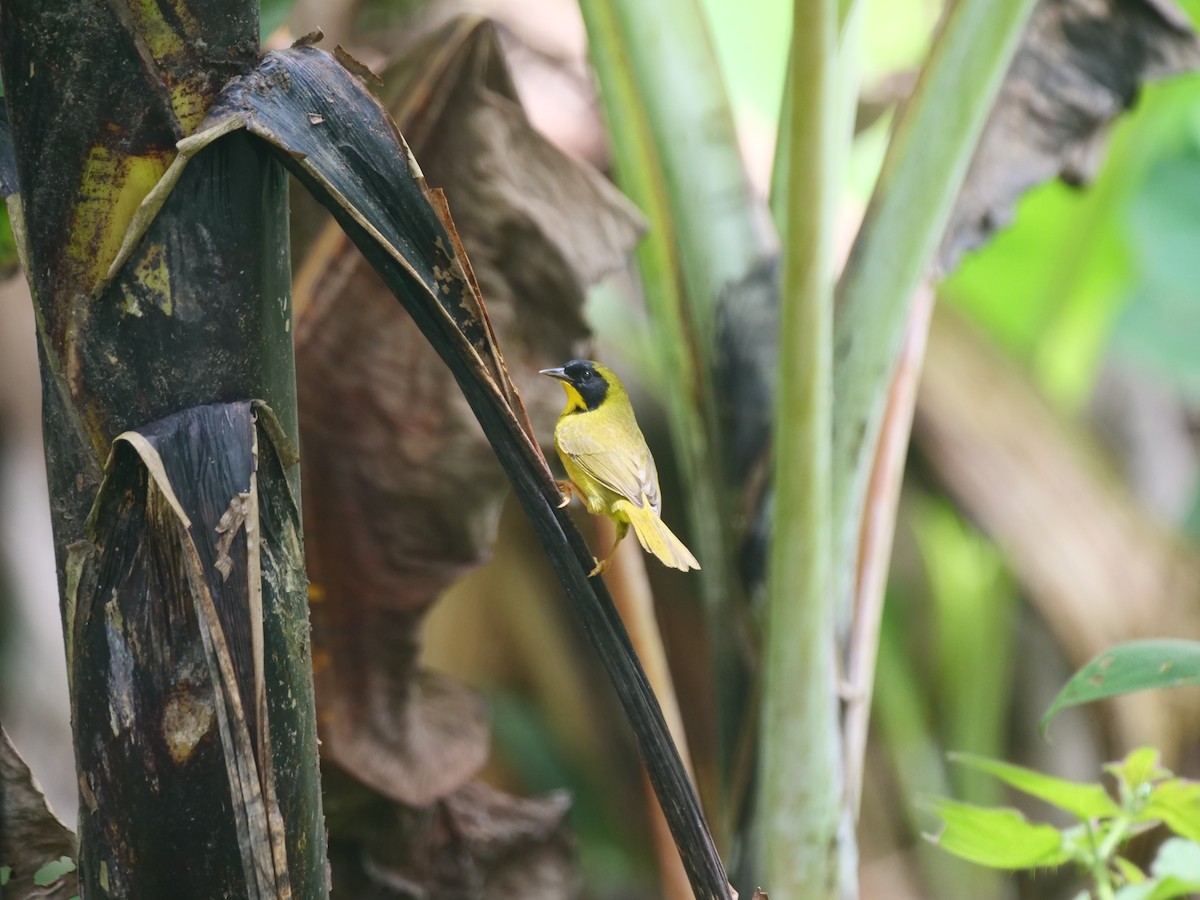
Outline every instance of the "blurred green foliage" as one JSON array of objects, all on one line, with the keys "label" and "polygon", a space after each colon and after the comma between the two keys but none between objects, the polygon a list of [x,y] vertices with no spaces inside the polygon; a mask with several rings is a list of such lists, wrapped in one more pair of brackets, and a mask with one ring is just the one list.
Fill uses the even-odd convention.
[{"label": "blurred green foliage", "polygon": [[[1100,783],[1079,783],[1047,776],[1025,768],[978,757],[959,755],[956,762],[1000,780],[1018,791],[1072,814],[1074,823],[1062,829],[1030,821],[1017,810],[988,808],[936,797],[927,804],[943,824],[939,833],[929,839],[954,855],[990,868],[1043,870],[1071,862],[1090,875],[1093,888],[1076,896],[1101,900],[1159,900],[1196,895],[1200,881],[1200,783],[1177,778],[1159,766],[1157,750],[1145,747],[1132,751],[1123,761],[1104,768],[1115,781],[1115,801]],[[1162,824],[1178,835],[1163,842],[1147,872],[1131,859],[1119,855],[1131,839]]]},{"label": "blurred green foliage", "polygon": [[1190,77],[1148,87],[1132,114],[1117,123],[1108,156],[1094,184],[1082,191],[1054,181],[1032,191],[1019,203],[1013,223],[983,249],[969,256],[941,288],[941,296],[963,311],[1016,359],[1023,361],[1040,385],[1067,410],[1086,405],[1101,362],[1109,351],[1149,367],[1176,386],[1195,374],[1195,357],[1175,349],[1186,336],[1179,330],[1200,318],[1200,292],[1185,282],[1198,263],[1186,242],[1200,225],[1187,215],[1186,203],[1200,184],[1200,78]]},{"label": "blurred green foliage", "polygon": [[571,795],[570,821],[573,833],[577,836],[581,868],[591,896],[617,896],[631,884],[650,882],[653,877],[653,857],[639,825],[624,819],[611,794],[602,790],[603,780],[566,754],[556,740],[545,715],[529,698],[510,691],[495,690],[488,694],[491,710],[495,759],[518,780],[521,794],[535,795],[565,788]]},{"label": "blurred green foliage", "polygon": [[[932,671],[926,672],[926,682],[936,704],[943,746],[988,755],[1003,755],[1006,743],[1005,726],[1011,698],[1016,588],[995,546],[966,523],[948,501],[930,496],[913,509],[912,524],[926,573],[930,604],[925,619],[932,644]],[[995,783],[969,768],[951,769],[955,795],[981,804],[998,800]]]},{"label": "blurred green foliage", "polygon": [[263,41],[285,22],[295,4],[295,0],[261,0],[260,13],[260,34]]},{"label": "blurred green foliage", "polygon": [[1200,102],[1190,109],[1185,147],[1154,162],[1130,205],[1128,224],[1128,245],[1137,277],[1129,288],[1127,302],[1115,320],[1112,351],[1150,371],[1193,403],[1200,403],[1200,353],[1196,352],[1200,329],[1200,253],[1200,219],[1196,215],[1196,204],[1200,196]]},{"label": "blurred green foliage", "polygon": [[1200,642],[1172,639],[1135,641],[1121,644],[1095,658],[1074,674],[1055,699],[1042,720],[1043,731],[1060,711],[1068,707],[1142,690],[1200,684]]},{"label": "blurred green foliage", "polygon": [[6,206],[0,206],[0,272],[5,272],[17,265],[17,250]]}]

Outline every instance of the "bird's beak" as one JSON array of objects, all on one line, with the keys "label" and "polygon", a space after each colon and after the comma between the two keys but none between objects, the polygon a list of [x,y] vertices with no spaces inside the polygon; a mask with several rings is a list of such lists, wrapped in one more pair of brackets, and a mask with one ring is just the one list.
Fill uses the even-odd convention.
[{"label": "bird's beak", "polygon": [[570,379],[566,374],[564,368],[558,367],[560,368],[551,368],[539,370],[539,374],[549,376],[568,383]]}]

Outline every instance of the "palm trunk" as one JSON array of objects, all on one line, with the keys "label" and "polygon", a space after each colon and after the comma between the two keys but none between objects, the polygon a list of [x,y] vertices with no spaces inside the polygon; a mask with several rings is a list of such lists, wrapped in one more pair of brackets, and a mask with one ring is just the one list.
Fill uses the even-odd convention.
[{"label": "palm trunk", "polygon": [[8,200],[37,312],[44,395],[44,427],[80,786],[80,882],[85,896],[318,897],[327,893],[295,452],[296,425],[285,173],[265,147],[241,132],[218,140],[191,159],[143,236],[121,250],[139,204],[176,157],[176,143],[195,129],[223,84],[258,61],[257,4],[243,0],[131,3],[126,0],[10,0],[0,11],[1,55],[19,192]]}]

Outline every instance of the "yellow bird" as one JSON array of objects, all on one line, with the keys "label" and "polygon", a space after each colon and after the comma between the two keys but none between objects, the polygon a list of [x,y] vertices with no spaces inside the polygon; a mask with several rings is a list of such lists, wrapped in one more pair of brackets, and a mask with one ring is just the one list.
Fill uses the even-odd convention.
[{"label": "yellow bird", "polygon": [[590,576],[604,573],[631,525],[642,547],[668,566],[684,571],[701,568],[692,553],[662,522],[658,475],[649,449],[635,418],[629,398],[619,379],[610,369],[592,361],[576,359],[559,368],[543,369],[539,373],[561,380],[567,395],[567,404],[557,422],[554,434],[556,448],[570,480],[558,483],[564,494],[563,506],[569,503],[572,492],[579,496],[591,514],[609,516],[617,525],[616,540],[607,558],[598,561]]}]

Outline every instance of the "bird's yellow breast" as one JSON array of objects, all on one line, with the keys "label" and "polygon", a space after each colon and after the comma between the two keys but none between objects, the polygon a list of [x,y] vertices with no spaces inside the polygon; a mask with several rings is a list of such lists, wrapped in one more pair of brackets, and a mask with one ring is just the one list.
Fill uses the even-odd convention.
[{"label": "bird's yellow breast", "polygon": [[[612,515],[613,504],[620,499],[629,499],[604,484],[593,470],[605,454],[610,456],[621,453],[620,446],[624,441],[625,431],[619,422],[613,422],[612,410],[602,407],[593,411],[583,412],[564,411],[556,426],[555,433],[556,449],[569,478],[583,494],[590,513]],[[596,448],[593,453],[581,453],[580,448]],[[639,430],[636,437],[645,444]]]},{"label": "bird's yellow breast", "polygon": [[651,506],[657,511],[659,503],[657,477],[647,444],[624,391],[612,391],[605,401],[594,409],[577,411],[568,403],[555,428],[556,447],[569,476],[584,496],[590,512],[612,515],[614,504],[623,499],[640,506]]}]

